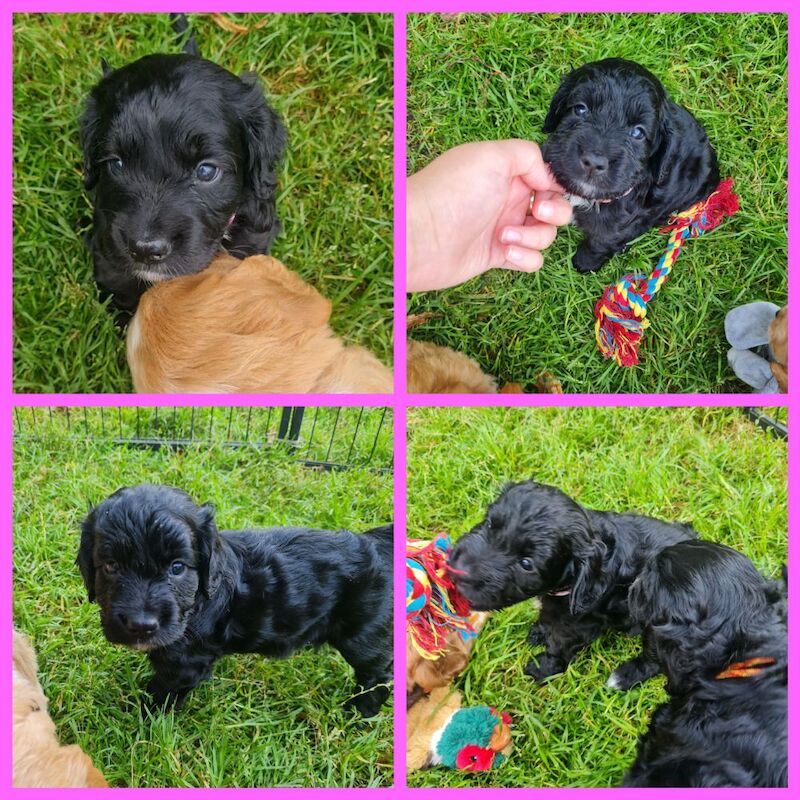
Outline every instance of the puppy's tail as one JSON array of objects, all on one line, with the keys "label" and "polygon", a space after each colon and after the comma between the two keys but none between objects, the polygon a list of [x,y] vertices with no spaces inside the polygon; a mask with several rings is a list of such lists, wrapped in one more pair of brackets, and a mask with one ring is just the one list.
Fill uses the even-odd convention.
[{"label": "puppy's tail", "polygon": [[185,39],[183,46],[183,52],[187,54],[198,56],[200,55],[199,48],[186,14],[182,13],[170,13],[169,15],[172,25],[173,30],[180,36],[188,34],[188,38]]}]

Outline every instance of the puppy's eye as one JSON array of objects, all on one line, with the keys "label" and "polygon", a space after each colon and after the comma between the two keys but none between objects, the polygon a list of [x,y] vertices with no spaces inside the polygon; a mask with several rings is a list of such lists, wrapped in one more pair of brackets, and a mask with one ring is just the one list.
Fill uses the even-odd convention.
[{"label": "puppy's eye", "polygon": [[170,566],[169,571],[171,575],[175,576],[179,576],[185,572],[186,566],[183,562],[175,561]]},{"label": "puppy's eye", "polygon": [[630,129],[629,133],[632,138],[640,140],[646,137],[646,133],[645,129],[641,126],[635,126]]},{"label": "puppy's eye", "polygon": [[576,103],[572,108],[574,115],[580,117],[585,117],[589,112],[588,106],[584,103]]},{"label": "puppy's eye", "polygon": [[124,164],[121,158],[117,157],[113,157],[107,161],[108,168],[111,173],[117,175],[121,174],[124,169]]},{"label": "puppy's eye", "polygon": [[211,182],[217,177],[220,171],[216,165],[204,162],[198,165],[195,172],[197,179],[203,182]]},{"label": "puppy's eye", "polygon": [[117,564],[113,561],[108,561],[102,564],[102,568],[105,573],[110,575],[116,573],[117,569]]},{"label": "puppy's eye", "polygon": [[526,571],[533,571],[533,563],[531,559],[527,558],[523,558],[519,560],[519,564],[522,569]]}]

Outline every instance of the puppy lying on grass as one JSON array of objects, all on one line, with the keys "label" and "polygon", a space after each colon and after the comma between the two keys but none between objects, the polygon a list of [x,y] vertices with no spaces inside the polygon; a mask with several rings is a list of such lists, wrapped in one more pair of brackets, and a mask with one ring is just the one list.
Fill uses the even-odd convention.
[{"label": "puppy lying on grass", "polygon": [[127,355],[135,390],[141,393],[390,393],[393,387],[392,372],[365,348],[343,344],[329,326],[331,303],[314,288],[274,258],[260,255],[241,260],[221,254],[205,271],[155,284],[143,295],[127,333]]},{"label": "puppy lying on grass", "polygon": [[218,531],[211,505],[197,506],[185,492],[168,486],[146,484],[120,489],[92,510],[83,523],[78,563],[90,601],[97,600],[105,639],[148,653],[155,673],[147,687],[154,706],[182,706],[190,690],[211,677],[213,665],[220,657],[235,653],[255,653],[282,658],[303,647],[327,643],[337,649],[354,670],[359,692],[345,703],[367,717],[377,714],[388,695],[392,671],[392,525],[380,527],[359,535],[344,530],[328,531],[297,527],[256,530]]},{"label": "puppy lying on grass", "polygon": [[43,788],[50,787],[108,787],[101,772],[95,768],[89,756],[76,745],[62,746],[58,740],[54,724],[48,713],[48,702],[38,681],[36,655],[27,637],[15,630],[13,637],[13,786]]},{"label": "puppy lying on grass", "polygon": [[632,617],[641,625],[646,649],[653,653],[667,680],[668,701],[655,710],[648,731],[640,738],[636,760],[625,776],[624,785],[638,787],[786,787],[788,778],[787,729],[787,639],[785,586],[764,579],[747,557],[728,547],[710,542],[687,541],[669,546],[653,557],[630,588],[629,603]]}]

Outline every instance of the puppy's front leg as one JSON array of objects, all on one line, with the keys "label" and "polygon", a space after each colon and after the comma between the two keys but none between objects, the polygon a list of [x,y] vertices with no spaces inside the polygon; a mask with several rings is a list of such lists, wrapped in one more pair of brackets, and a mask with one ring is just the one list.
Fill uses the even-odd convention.
[{"label": "puppy's front leg", "polygon": [[577,652],[596,638],[602,631],[603,625],[586,617],[576,617],[569,613],[566,598],[552,598],[543,598],[539,621],[532,627],[528,637],[530,644],[543,644],[546,648],[545,653],[527,664],[524,671],[538,683],[564,671]]},{"label": "puppy's front leg", "polygon": [[578,247],[573,257],[572,262],[576,270],[581,273],[596,272],[612,257],[626,248],[628,242],[603,242],[601,246],[588,238],[584,238]]},{"label": "puppy's front leg", "polygon": [[642,634],[643,652],[636,657],[625,662],[613,670],[606,683],[607,687],[625,691],[637,684],[642,683],[659,674],[661,670],[655,649],[650,643],[646,634]]},{"label": "puppy's front leg", "polygon": [[197,685],[210,677],[216,656],[205,654],[190,654],[185,651],[170,648],[150,653],[150,660],[155,673],[146,686],[149,697],[149,707],[153,709],[172,708],[179,710],[183,705],[189,692]]},{"label": "puppy's front leg", "polygon": [[359,648],[356,644],[348,642],[336,647],[354,670],[357,686],[359,692],[345,702],[344,706],[346,710],[355,709],[364,717],[369,717],[377,715],[389,695],[388,683],[392,680],[392,660],[388,660],[384,652],[375,653],[374,644],[371,653],[368,648]]}]

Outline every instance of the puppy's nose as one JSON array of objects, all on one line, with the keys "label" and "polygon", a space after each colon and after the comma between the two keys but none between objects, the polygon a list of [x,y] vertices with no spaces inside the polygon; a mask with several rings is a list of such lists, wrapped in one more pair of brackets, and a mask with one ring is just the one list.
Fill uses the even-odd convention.
[{"label": "puppy's nose", "polygon": [[145,239],[135,241],[130,247],[131,254],[135,260],[139,262],[152,263],[162,261],[171,253],[172,248],[170,243],[164,239],[157,238],[155,239]]},{"label": "puppy's nose", "polygon": [[142,612],[138,614],[132,615],[118,614],[120,621],[128,632],[136,636],[147,636],[151,635],[157,631],[159,627],[158,621],[153,615]]},{"label": "puppy's nose", "polygon": [[609,162],[607,157],[601,154],[591,152],[589,153],[584,153],[581,157],[581,162],[587,173],[591,175],[604,172],[608,168]]}]

